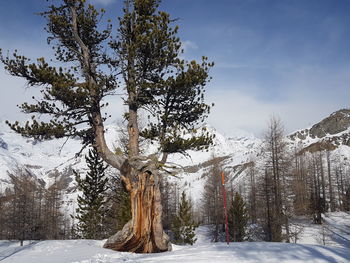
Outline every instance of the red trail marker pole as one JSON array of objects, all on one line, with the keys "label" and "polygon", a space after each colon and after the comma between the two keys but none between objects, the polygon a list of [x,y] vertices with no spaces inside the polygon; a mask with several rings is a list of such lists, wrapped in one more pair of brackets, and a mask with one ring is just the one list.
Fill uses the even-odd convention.
[{"label": "red trail marker pole", "polygon": [[229,236],[228,221],[227,204],[227,202],[225,186],[224,172],[222,172],[221,175],[222,186],[223,194],[224,207],[225,221],[226,238],[227,245],[231,241],[229,240]]}]

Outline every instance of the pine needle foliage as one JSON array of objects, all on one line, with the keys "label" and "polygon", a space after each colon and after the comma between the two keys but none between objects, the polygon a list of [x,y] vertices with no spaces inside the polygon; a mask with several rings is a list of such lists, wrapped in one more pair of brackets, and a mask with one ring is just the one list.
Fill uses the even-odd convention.
[{"label": "pine needle foliage", "polygon": [[[42,57],[34,61],[20,54],[15,50],[11,56],[4,56],[0,49],[0,59],[9,73],[14,76],[21,77],[27,80],[27,86],[41,88],[41,96],[33,98],[33,103],[24,103],[18,106],[24,113],[32,115],[32,120],[22,125],[17,122],[13,123],[8,123],[12,129],[24,136],[44,140],[57,138],[78,136],[83,139],[84,144],[88,145],[92,139],[93,132],[91,128],[93,112],[105,105],[99,103],[103,97],[112,93],[117,86],[114,76],[105,73],[99,68],[107,63],[103,46],[105,41],[109,38],[111,31],[111,24],[107,25],[105,30],[101,32],[97,28],[99,22],[104,13],[104,10],[97,11],[92,5],[88,5],[82,0],[64,0],[60,6],[49,6],[47,11],[40,14],[47,19],[46,31],[49,35],[48,42],[54,50],[56,59],[63,67],[53,67]],[[90,53],[90,60],[86,61],[80,46],[75,37],[77,34]],[[48,121],[40,121],[37,116],[49,116]],[[94,78],[94,85],[89,79]],[[74,19],[76,23],[72,23]]]},{"label": "pine needle foliage", "polygon": [[[84,0],[61,0],[61,4],[49,6],[47,11],[40,13],[47,21],[48,44],[52,46],[57,61],[62,67],[55,67],[41,57],[34,61],[20,54],[15,50],[12,55],[4,55],[0,49],[0,60],[11,75],[24,78],[28,87],[40,88],[42,96],[33,98],[33,103],[25,102],[18,107],[25,113],[31,115],[32,119],[23,125],[18,122],[8,123],[12,129],[24,136],[45,140],[66,137],[81,137],[86,147],[96,134],[97,126],[106,119],[108,115],[100,117],[102,108],[108,104],[103,103],[103,98],[114,93],[119,86],[125,87],[126,95],[122,98],[130,110],[123,116],[129,121],[134,112],[136,117],[140,109],[144,110],[149,118],[148,127],[140,131],[140,135],[153,141],[160,141],[160,151],[167,154],[177,152],[184,153],[189,149],[206,149],[213,139],[206,130],[198,128],[210,112],[210,106],[204,102],[204,87],[211,79],[208,74],[209,70],[214,64],[203,56],[201,64],[194,61],[186,61],[180,58],[183,52],[181,41],[178,36],[178,27],[172,25],[174,21],[168,13],[158,10],[161,0],[131,0],[125,1],[123,16],[119,18],[119,24],[116,37],[112,37],[112,27],[110,23],[102,31],[100,24],[106,10],[98,10]],[[37,116],[49,116],[42,120]],[[193,134],[184,138],[183,134]]]},{"label": "pine needle foliage", "polygon": [[130,195],[126,189],[124,184],[121,179],[117,176],[113,176],[109,182],[109,187],[108,185],[109,190],[107,194],[106,213],[104,219],[104,224],[108,234],[113,235],[116,230],[121,230],[126,223],[131,219],[131,206]]},{"label": "pine needle foliage", "polygon": [[[134,0],[125,2],[124,15],[120,20],[117,39],[110,44],[118,56],[123,75],[123,79],[126,85],[126,89],[129,95],[127,102],[132,112],[143,108],[148,114],[149,120],[147,128],[143,129],[140,135],[148,139],[159,141],[161,150],[165,153],[173,153],[177,152],[184,153],[188,149],[205,149],[212,141],[212,137],[204,130],[195,128],[207,117],[210,111],[210,106],[204,103],[204,87],[211,80],[207,73],[214,64],[208,61],[208,57],[202,57],[202,62],[186,61],[180,58],[183,52],[181,41],[177,35],[179,27],[172,25],[173,21],[168,13],[157,10],[160,4],[160,0]],[[191,132],[192,136],[184,138],[183,134]]]},{"label": "pine needle foliage", "polygon": [[105,194],[108,180],[105,176],[105,171],[107,167],[99,156],[96,149],[92,147],[89,151],[85,159],[89,170],[88,171],[84,179],[75,171],[75,178],[78,185],[78,189],[83,193],[77,197],[78,205],[76,218],[79,222],[77,226],[82,237],[88,239],[95,239],[106,238],[103,236],[104,228],[103,222],[105,211],[105,206],[106,198]]},{"label": "pine needle foliage", "polygon": [[190,201],[188,200],[184,191],[183,190],[181,197],[180,205],[178,214],[175,218],[173,224],[173,228],[172,228],[174,235],[174,243],[179,244],[188,244],[192,245],[196,242],[197,238],[195,236],[195,230],[198,226],[193,220],[192,218]]},{"label": "pine needle foliage", "polygon": [[232,201],[229,211],[228,224],[229,222],[229,232],[231,240],[233,241],[240,242],[245,240],[246,234],[245,230],[247,226],[248,220],[248,212],[246,208],[246,205],[241,195],[237,192],[236,192]]}]

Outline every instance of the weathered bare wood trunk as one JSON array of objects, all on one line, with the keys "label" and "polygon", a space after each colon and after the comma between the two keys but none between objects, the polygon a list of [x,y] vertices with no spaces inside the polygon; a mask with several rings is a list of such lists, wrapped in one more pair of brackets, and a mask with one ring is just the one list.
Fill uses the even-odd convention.
[{"label": "weathered bare wood trunk", "polygon": [[152,174],[149,172],[143,172],[138,175],[138,179],[136,182],[132,182],[128,179],[124,178],[128,190],[131,196],[132,219],[124,226],[122,230],[108,239],[103,247],[119,251],[126,251],[140,253],[154,253],[168,251],[172,249],[167,234],[163,231],[162,220],[162,214],[161,195],[157,175]]}]

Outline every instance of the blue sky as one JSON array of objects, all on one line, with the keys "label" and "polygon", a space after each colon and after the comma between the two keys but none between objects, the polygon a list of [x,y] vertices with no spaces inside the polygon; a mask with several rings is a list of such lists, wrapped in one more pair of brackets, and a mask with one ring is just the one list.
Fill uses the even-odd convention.
[{"label": "blue sky", "polygon": [[[213,79],[207,89],[207,100],[216,103],[208,122],[227,135],[233,135],[238,128],[261,135],[270,116],[274,114],[280,116],[288,132],[307,127],[341,108],[349,107],[350,87],[350,1],[346,0],[186,0],[162,0],[161,9],[169,12],[173,18],[178,18],[177,23],[180,27],[180,37],[185,46],[185,59],[199,59],[203,54],[216,63],[211,72]],[[4,50],[12,50],[16,48],[31,57],[49,56],[52,52],[46,44],[46,34],[43,30],[46,21],[33,13],[44,10],[47,2],[43,0],[1,0],[0,19],[0,47]],[[2,119],[24,119],[14,106],[27,97],[31,97],[32,91],[24,89],[24,83],[5,74],[1,67],[0,74],[0,87],[2,93],[0,107]],[[99,6],[107,9],[107,17],[113,20],[121,13],[122,0],[89,0]],[[113,118],[117,118],[123,107],[115,106]]]}]

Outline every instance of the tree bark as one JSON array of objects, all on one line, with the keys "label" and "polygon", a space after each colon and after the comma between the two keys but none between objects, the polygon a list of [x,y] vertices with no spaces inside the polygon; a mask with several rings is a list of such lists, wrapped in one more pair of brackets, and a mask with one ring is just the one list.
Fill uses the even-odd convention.
[{"label": "tree bark", "polygon": [[138,174],[138,180],[132,183],[128,177],[122,177],[131,196],[132,219],[124,226],[122,230],[108,239],[104,245],[104,247],[118,251],[126,251],[140,253],[153,253],[169,251],[172,249],[167,234],[163,231],[162,220],[162,209],[158,175],[147,171]]},{"label": "tree bark", "polygon": [[[119,251],[125,251],[141,253],[147,253],[162,252],[171,250],[171,245],[168,237],[163,230],[162,221],[162,211],[160,187],[158,177],[158,173],[154,168],[146,171],[144,163],[135,160],[139,157],[139,129],[137,121],[138,115],[137,95],[133,70],[133,58],[129,56],[127,90],[129,95],[128,102],[129,106],[128,127],[129,142],[128,149],[128,158],[113,153],[107,146],[104,134],[103,118],[101,117],[100,96],[98,85],[95,78],[96,72],[96,67],[93,62],[89,48],[82,40],[79,34],[77,19],[78,17],[74,1],[70,8],[72,19],[72,26],[73,38],[77,43],[81,50],[80,62],[86,82],[89,88],[92,101],[91,110],[92,127],[95,135],[95,145],[99,153],[105,162],[121,171],[122,179],[126,185],[131,197],[132,219],[116,234],[108,239],[104,247]],[[132,161],[134,165],[129,165]]]},{"label": "tree bark", "polygon": [[92,63],[91,55],[88,46],[84,43],[79,34],[78,25],[78,15],[74,1],[70,6],[70,10],[72,18],[72,31],[73,37],[76,42],[80,48],[80,57],[79,59],[85,80],[88,85],[92,99],[91,111],[92,127],[94,131],[95,139],[95,145],[99,153],[104,160],[113,167],[120,169],[125,159],[124,157],[114,154],[107,146],[104,134],[104,130],[103,119],[101,113],[100,99],[100,95],[98,91],[98,86],[95,79],[96,71],[96,65]]}]

